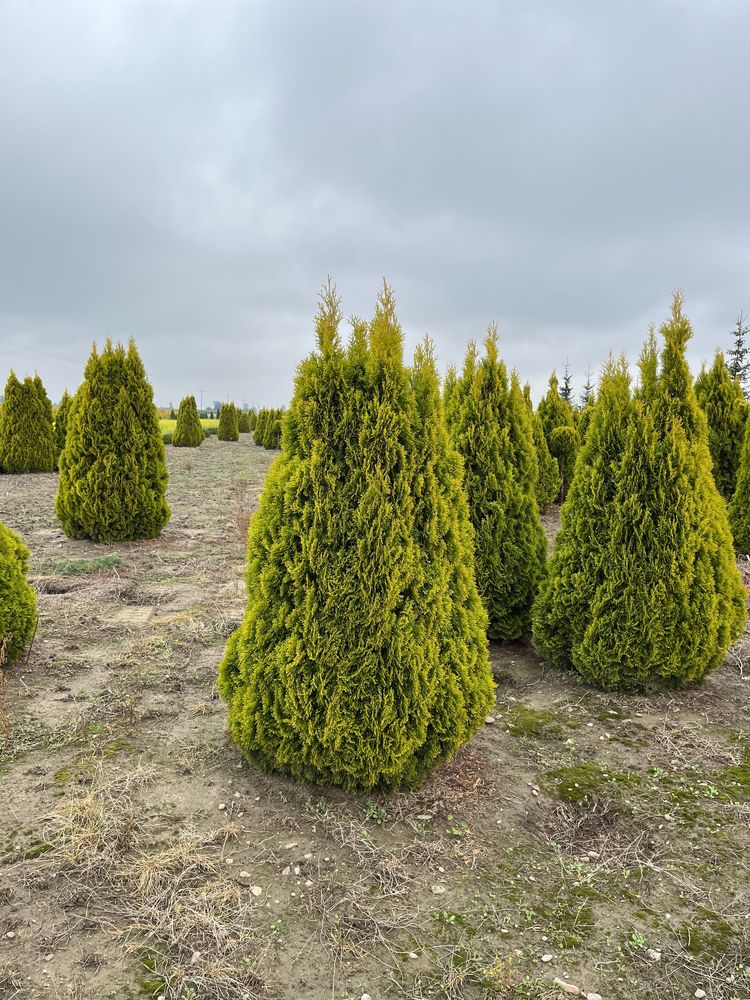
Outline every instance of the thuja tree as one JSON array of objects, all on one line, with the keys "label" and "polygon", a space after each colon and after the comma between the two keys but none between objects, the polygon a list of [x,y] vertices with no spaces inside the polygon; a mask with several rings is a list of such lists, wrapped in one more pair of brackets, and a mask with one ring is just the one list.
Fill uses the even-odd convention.
[{"label": "thuja tree", "polygon": [[539,404],[538,411],[549,450],[557,462],[561,481],[560,495],[564,499],[572,482],[577,452],[580,442],[579,434],[575,426],[576,421],[572,405],[560,395],[557,377],[554,371],[550,378],[548,391]]},{"label": "thuja tree", "polygon": [[239,423],[237,410],[234,403],[226,403],[221,408],[217,435],[219,440],[224,441],[239,441]]},{"label": "thuja tree", "polygon": [[205,437],[203,427],[201,423],[195,397],[191,395],[182,400],[179,405],[175,429],[172,441],[173,445],[179,447],[200,447]]},{"label": "thuja tree", "polygon": [[266,427],[269,417],[269,412],[267,408],[261,408],[258,414],[254,431],[254,437],[253,439],[255,444],[262,447],[265,437]]},{"label": "thuja tree", "polygon": [[54,419],[55,459],[55,469],[59,464],[59,458],[65,446],[69,413],[72,399],[66,388],[63,394]]},{"label": "thuja tree", "polygon": [[743,445],[737,477],[735,493],[729,505],[730,522],[736,551],[741,554],[750,554],[750,420],[747,420]]},{"label": "thuja tree", "polygon": [[611,511],[616,489],[616,475],[622,455],[631,405],[630,382],[625,363],[610,360],[604,369],[588,435],[580,454],[575,476],[561,511],[561,527],[555,541],[554,551],[533,610],[532,640],[537,650],[556,666],[575,667],[577,652],[589,622],[588,614],[607,561]]},{"label": "thuja tree", "polygon": [[[695,395],[684,351],[692,330],[676,294],[670,320],[662,326],[663,345],[658,374],[649,342],[642,357],[642,382],[636,397],[616,415],[605,401],[605,380],[566,506],[560,543],[560,558],[552,557],[549,585],[542,591],[535,612],[534,640],[538,648],[555,661],[572,666],[586,679],[604,688],[638,688],[653,683],[675,685],[696,682],[721,663],[731,642],[740,634],[746,614],[744,591],[734,558],[727,514],[712,475],[706,422]],[[609,470],[609,486],[591,473]]]},{"label": "thuja tree", "polygon": [[748,408],[739,382],[732,377],[721,352],[717,352],[711,369],[703,368],[696,381],[695,388],[697,400],[706,416],[708,427],[708,440],[713,466],[713,474],[720,493],[728,502],[734,494],[742,447]]},{"label": "thuja tree", "polygon": [[219,672],[219,689],[228,702],[231,737],[247,756],[268,768],[287,772],[298,778],[358,789],[415,785],[436,762],[447,758],[479,728],[493,699],[484,632],[486,621],[474,580],[471,530],[461,489],[460,462],[447,436],[433,361],[424,349],[410,372],[402,362],[402,337],[390,291],[384,287],[371,325],[357,324],[347,348],[340,342],[340,302],[331,286],[324,289],[316,325],[317,349],[298,369],[292,403],[285,417],[283,451],[271,467],[248,537],[247,608],[245,622],[229,641]]},{"label": "thuja tree", "polygon": [[534,410],[531,398],[530,387],[527,383],[524,387],[524,396],[532,426],[533,441],[536,452],[538,472],[535,490],[539,511],[545,511],[555,500],[560,493],[561,481],[557,460],[550,453],[539,415]]},{"label": "thuja tree", "polygon": [[84,381],[73,399],[68,420],[68,430],[65,447],[60,457],[60,478],[56,504],[57,513],[65,532],[72,537],[106,542],[158,536],[171,514],[166,501],[167,475],[164,447],[151,387],[133,339],[127,349],[108,340],[101,354],[94,345],[86,367]]},{"label": "thuja tree", "polygon": [[263,446],[268,449],[279,449],[281,446],[281,441],[283,409],[271,409],[269,413],[265,426],[263,441]]},{"label": "thuja tree", "polygon": [[251,429],[250,424],[249,416],[248,412],[243,410],[244,411],[238,411],[238,430],[240,434],[245,433],[249,433]]},{"label": "thuja tree", "polygon": [[51,404],[39,376],[25,378],[21,383],[12,371],[5,387],[5,399],[0,418],[0,468],[7,473],[52,472],[55,466],[55,445]]},{"label": "thuja tree", "polygon": [[0,669],[4,664],[14,662],[26,651],[33,636],[36,623],[36,605],[35,594],[27,579],[29,552],[17,534],[0,522]]},{"label": "thuja tree", "polygon": [[257,423],[257,412],[255,408],[250,408],[247,415],[248,419],[249,431],[252,432],[254,431]]},{"label": "thuja tree", "polygon": [[460,406],[452,431],[456,445],[464,460],[464,482],[475,538],[477,583],[489,620],[488,632],[491,637],[504,640],[518,639],[529,630],[532,605],[545,569],[546,539],[540,519],[536,496],[538,469],[531,419],[515,371],[509,379],[505,364],[498,356],[496,327],[491,326],[486,338],[484,356],[476,360],[471,346],[462,379],[457,388]]}]

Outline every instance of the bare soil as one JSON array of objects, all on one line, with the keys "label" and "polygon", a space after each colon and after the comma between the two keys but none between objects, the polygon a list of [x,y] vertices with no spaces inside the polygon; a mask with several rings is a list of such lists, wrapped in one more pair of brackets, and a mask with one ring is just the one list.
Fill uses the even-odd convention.
[{"label": "bare soil", "polygon": [[[110,546],[66,539],[55,521],[56,475],[0,476],[0,519],[21,533],[32,552],[32,575],[39,594],[39,627],[29,659],[6,670],[0,692],[9,738],[0,740],[0,997],[103,998],[361,998],[551,998],[565,995],[554,977],[610,1000],[617,998],[690,998],[701,988],[711,1000],[750,997],[750,685],[745,644],[700,688],[648,697],[606,696],[543,664],[525,643],[491,649],[497,684],[497,709],[476,739],[416,792],[358,797],[267,775],[246,763],[226,739],[224,706],[216,695],[215,677],[224,642],[243,617],[245,531],[274,453],[257,449],[245,434],[237,445],[208,438],[199,450],[169,448],[171,521],[159,540]],[[553,510],[545,522],[551,536],[559,519]]]}]

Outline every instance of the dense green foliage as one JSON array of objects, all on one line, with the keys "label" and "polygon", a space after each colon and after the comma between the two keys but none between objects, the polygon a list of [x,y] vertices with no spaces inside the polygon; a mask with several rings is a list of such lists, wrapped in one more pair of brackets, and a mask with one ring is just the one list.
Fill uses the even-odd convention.
[{"label": "dense green foliage", "polygon": [[238,430],[240,434],[245,433],[249,433],[251,430],[249,413],[243,410],[238,412]]},{"label": "dense green foliage", "polygon": [[0,522],[0,668],[5,664],[14,663],[26,650],[33,637],[36,623],[36,600],[34,591],[27,581],[29,551],[17,534]]},{"label": "dense green foliage", "polygon": [[218,435],[218,439],[222,441],[239,441],[239,420],[237,410],[233,402],[222,405],[219,418]]},{"label": "dense green foliage", "polygon": [[729,515],[735,550],[740,554],[746,555],[750,554],[750,420],[747,420],[737,476],[735,493],[729,504]]},{"label": "dense green foliage", "polygon": [[59,461],[60,475],[56,509],[64,531],[72,537],[106,542],[158,536],[171,514],[165,498],[168,479],[163,442],[151,388],[133,339],[127,350],[120,344],[114,346],[108,339],[101,355],[94,346],[86,367],[84,381],[75,396],[70,409],[66,444]]},{"label": "dense green foliage", "polygon": [[576,420],[573,408],[569,401],[562,398],[559,392],[557,376],[554,372],[550,378],[548,391],[539,404],[538,413],[550,453],[557,461],[561,481],[560,496],[564,499],[571,485],[580,438],[575,425]]},{"label": "dense green foliage", "polygon": [[205,437],[204,429],[201,423],[195,397],[191,395],[182,400],[179,405],[175,429],[172,436],[173,445],[179,447],[200,447]]},{"label": "dense green foliage", "polygon": [[532,421],[515,371],[509,380],[505,363],[498,357],[496,329],[492,326],[485,341],[485,355],[477,360],[474,346],[470,345],[463,374],[455,390],[459,401],[451,430],[456,446],[464,461],[464,481],[475,538],[475,560],[478,588],[488,614],[490,637],[503,640],[517,639],[529,631],[532,605],[544,573],[546,553],[546,539],[540,519],[536,496],[538,473],[537,453],[534,447]]},{"label": "dense green foliage", "polygon": [[0,413],[0,470],[6,473],[52,472],[55,467],[56,455],[52,413],[52,406],[39,376],[27,377],[21,383],[11,370],[6,386],[4,404]]},{"label": "dense green foliage", "polygon": [[72,398],[66,389],[63,393],[54,421],[55,455],[55,468],[58,468],[60,456],[64,448],[66,440],[69,413],[72,402]]},{"label": "dense green foliage", "polygon": [[255,444],[262,447],[265,439],[266,432],[266,428],[269,418],[269,410],[266,408],[261,408],[258,413],[253,438]]},{"label": "dense green foliage", "polygon": [[658,372],[655,340],[648,341],[641,360],[641,386],[633,397],[625,364],[610,362],[606,367],[589,429],[562,514],[562,524],[549,569],[534,610],[533,640],[536,648],[554,664],[575,668],[585,679],[605,688],[638,688],[650,683],[681,684],[695,682],[721,663],[729,645],[740,634],[746,613],[744,591],[733,556],[727,513],[712,476],[706,421],[695,395],[684,351],[692,330],[677,295],[670,320],[661,327],[664,343]]},{"label": "dense green foliage", "polygon": [[535,490],[538,507],[543,512],[552,504],[559,495],[561,484],[561,480],[557,461],[550,453],[539,415],[534,411],[528,382],[524,387],[524,397],[532,424],[533,441],[536,452],[538,470]]},{"label": "dense green foliage", "polygon": [[720,493],[728,502],[734,495],[748,409],[740,383],[732,377],[721,352],[717,352],[712,367],[707,370],[703,367],[695,383],[696,397],[707,418],[709,447],[713,464],[713,474]]},{"label": "dense green foliage", "polygon": [[243,625],[230,639],[219,672],[219,690],[228,703],[232,740],[253,760],[301,779],[341,785],[349,789],[413,785],[438,761],[446,759],[477,730],[493,700],[485,637],[486,618],[474,583],[471,529],[461,483],[461,464],[446,431],[434,362],[427,347],[418,351],[412,370],[403,367],[401,335],[390,290],[383,290],[371,325],[356,324],[348,348],[340,344],[340,302],[330,286],[323,293],[317,320],[317,350],[299,366],[291,406],[285,417],[283,452],[272,465],[248,535],[247,612]]},{"label": "dense green foliage", "polygon": [[265,448],[275,450],[281,448],[281,441],[283,410],[279,408],[269,410],[265,425],[263,439],[262,443]]},{"label": "dense green foliage", "polygon": [[269,449],[279,449],[281,445],[281,440],[284,412],[282,408],[264,408],[258,411],[255,424],[253,441],[257,445]]}]

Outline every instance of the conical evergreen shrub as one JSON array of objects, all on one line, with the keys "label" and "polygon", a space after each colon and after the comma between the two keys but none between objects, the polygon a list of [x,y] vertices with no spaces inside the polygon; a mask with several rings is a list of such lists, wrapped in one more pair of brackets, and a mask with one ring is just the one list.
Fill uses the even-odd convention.
[{"label": "conical evergreen shrub", "polygon": [[634,400],[625,391],[625,370],[606,373],[567,501],[547,583],[542,589],[534,611],[534,643],[539,651],[558,664],[572,666],[586,679],[604,688],[639,688],[652,683],[675,685],[696,682],[721,663],[731,642],[740,635],[746,614],[744,591],[734,559],[727,515],[712,475],[706,422],[695,396],[684,352],[692,330],[676,295],[671,319],[662,326],[664,345],[657,375],[653,348],[648,342],[642,358],[642,384]]},{"label": "conical evergreen shrub", "polygon": [[5,399],[0,418],[0,469],[6,473],[53,472],[55,465],[55,444],[51,404],[39,376],[25,378],[22,384],[11,371],[5,390]]},{"label": "conical evergreen shrub", "polygon": [[240,434],[245,433],[249,433],[251,429],[249,416],[248,412],[243,410],[244,411],[238,411],[238,430]]},{"label": "conical evergreen shrub", "polygon": [[300,778],[357,789],[415,785],[433,765],[449,756],[480,727],[493,698],[484,632],[486,619],[474,584],[470,527],[460,483],[460,462],[447,436],[434,365],[428,351],[420,353],[411,373],[402,363],[402,336],[390,291],[384,288],[371,326],[356,325],[348,349],[340,345],[340,302],[330,286],[323,293],[317,320],[318,350],[299,366],[291,406],[284,418],[283,452],[272,465],[248,536],[248,605],[244,623],[229,641],[219,672],[220,693],[228,701],[231,738],[250,759]]},{"label": "conical evergreen shrub", "polygon": [[281,445],[281,431],[283,412],[281,409],[274,408],[269,411],[266,419],[263,439],[262,443],[265,448],[270,449],[278,449]]},{"label": "conical evergreen shrub", "polygon": [[66,445],[60,457],[60,476],[56,505],[57,515],[68,536],[104,542],[157,537],[168,520],[170,513],[165,497],[168,479],[163,442],[151,388],[133,339],[127,350],[120,344],[114,346],[109,339],[100,355],[95,344],[86,368],[84,381],[75,396],[69,413]]},{"label": "conical evergreen shrub", "polygon": [[254,433],[257,423],[257,412],[254,407],[249,409],[248,413],[248,417],[249,431]]},{"label": "conical evergreen shrub", "polygon": [[746,555],[750,554],[750,420],[747,420],[743,445],[737,477],[735,493],[729,505],[729,514],[735,549],[737,553]]},{"label": "conical evergreen shrub", "polygon": [[532,605],[545,570],[546,538],[540,519],[536,496],[538,469],[531,419],[515,371],[509,381],[505,363],[498,357],[496,328],[491,326],[485,341],[485,356],[476,360],[473,344],[469,349],[464,377],[456,389],[460,401],[452,431],[456,446],[464,461],[464,482],[475,539],[475,557],[478,588],[488,614],[490,637],[504,640],[517,639],[529,631]]},{"label": "conical evergreen shrub", "polygon": [[16,533],[0,522],[0,668],[17,660],[27,649],[33,637],[36,624],[36,600],[34,591],[27,581],[29,551]]},{"label": "conical evergreen shrub", "polygon": [[262,447],[265,439],[266,427],[269,415],[267,408],[261,408],[258,414],[256,424],[254,431],[254,444]]},{"label": "conical evergreen shrub", "polygon": [[548,392],[539,403],[538,411],[549,450],[557,462],[561,481],[560,497],[564,499],[572,482],[577,453],[580,443],[573,407],[568,400],[562,398],[559,391],[559,384],[555,372],[550,376]]},{"label": "conical evergreen shrub", "polygon": [[67,432],[68,419],[72,398],[66,389],[63,394],[56,414],[54,420],[55,456],[55,467],[57,470],[59,463],[59,458],[65,445]]},{"label": "conical evergreen shrub", "polygon": [[622,456],[631,407],[630,382],[626,364],[610,360],[604,369],[588,435],[580,454],[575,476],[561,511],[561,526],[548,567],[547,578],[542,584],[533,609],[532,639],[537,650],[557,667],[574,667],[576,653],[589,622],[589,610],[605,570],[611,531],[611,512],[616,490],[616,476]]},{"label": "conical evergreen shrub", "polygon": [[239,423],[237,410],[234,403],[226,403],[221,408],[218,429],[218,439],[222,441],[239,441]]},{"label": "conical evergreen shrub", "polygon": [[179,405],[175,430],[173,435],[172,444],[177,447],[199,447],[203,442],[205,437],[194,395],[190,395],[182,400]]},{"label": "conical evergreen shrub", "polygon": [[524,397],[532,424],[533,441],[537,457],[538,472],[535,492],[539,509],[543,512],[552,504],[559,495],[561,484],[559,469],[557,461],[550,453],[539,416],[534,410],[528,382],[524,387]]},{"label": "conical evergreen shrub", "polygon": [[741,385],[731,375],[721,352],[717,351],[713,365],[709,370],[703,368],[696,381],[695,390],[698,402],[706,416],[708,424],[708,440],[713,466],[713,473],[719,491],[728,503],[734,495],[742,448],[748,408]]}]

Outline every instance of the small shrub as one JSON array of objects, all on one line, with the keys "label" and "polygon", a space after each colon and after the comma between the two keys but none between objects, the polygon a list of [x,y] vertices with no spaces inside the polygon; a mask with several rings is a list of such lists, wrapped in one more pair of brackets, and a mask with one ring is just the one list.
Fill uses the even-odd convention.
[{"label": "small shrub", "polygon": [[221,407],[218,430],[218,439],[222,441],[231,441],[235,442],[239,440],[239,424],[237,410],[233,403],[227,403]]},{"label": "small shrub", "polygon": [[106,542],[158,536],[171,514],[165,497],[168,479],[163,442],[152,392],[134,342],[127,349],[108,340],[101,355],[94,346],[86,368],[84,381],[75,396],[69,414],[66,444],[60,458],[60,478],[56,503],[56,510],[64,530],[70,537]]},{"label": "small shrub", "polygon": [[183,398],[180,404],[176,421],[176,425],[172,439],[173,445],[177,447],[199,447],[204,439],[204,435],[195,399],[193,395]]},{"label": "small shrub", "polygon": [[17,660],[26,650],[33,637],[36,621],[36,599],[34,591],[28,583],[27,578],[29,551],[17,534],[0,522],[0,668]]}]

